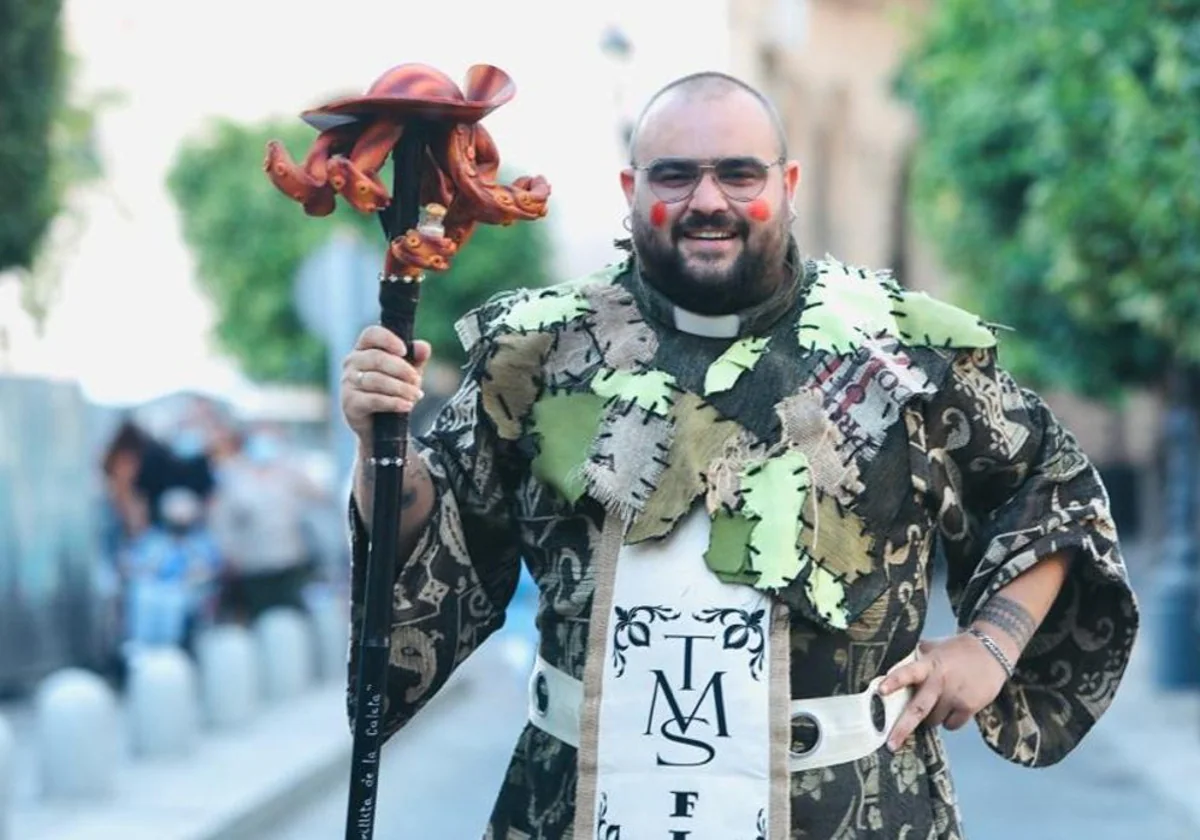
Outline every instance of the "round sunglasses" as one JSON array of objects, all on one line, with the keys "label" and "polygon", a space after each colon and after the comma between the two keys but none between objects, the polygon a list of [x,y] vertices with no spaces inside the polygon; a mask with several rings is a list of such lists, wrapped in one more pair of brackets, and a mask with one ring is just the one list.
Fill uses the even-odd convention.
[{"label": "round sunglasses", "polygon": [[645,172],[648,185],[656,197],[667,203],[676,203],[690,198],[706,172],[711,171],[719,188],[731,200],[741,202],[749,201],[759,196],[765,188],[771,166],[785,163],[784,157],[768,162],[752,156],[738,156],[704,160],[672,157],[655,159],[644,165],[631,164],[632,170]]}]

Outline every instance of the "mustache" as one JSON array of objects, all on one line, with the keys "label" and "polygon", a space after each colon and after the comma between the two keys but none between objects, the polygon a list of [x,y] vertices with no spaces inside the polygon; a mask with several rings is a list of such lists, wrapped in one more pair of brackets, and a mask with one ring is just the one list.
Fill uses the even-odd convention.
[{"label": "mustache", "polygon": [[676,238],[695,232],[707,230],[730,231],[745,239],[749,232],[749,226],[746,221],[724,211],[709,214],[693,212],[679,220],[674,227],[673,234]]}]

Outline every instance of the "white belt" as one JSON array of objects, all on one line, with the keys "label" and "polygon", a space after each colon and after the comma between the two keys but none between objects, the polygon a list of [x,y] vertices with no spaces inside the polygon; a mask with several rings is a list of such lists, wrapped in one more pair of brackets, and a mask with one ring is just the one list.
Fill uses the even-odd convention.
[{"label": "white belt", "polygon": [[[791,701],[792,741],[788,752],[791,773],[858,760],[872,754],[881,748],[912,695],[912,689],[906,687],[885,697],[879,695],[876,690],[884,677],[880,676],[872,680],[865,692],[852,695],[840,695]],[[578,749],[583,691],[582,683],[564,672],[550,665],[539,655],[529,681],[529,719],[532,724],[553,737]],[[915,659],[915,652],[904,659],[897,667]]]}]

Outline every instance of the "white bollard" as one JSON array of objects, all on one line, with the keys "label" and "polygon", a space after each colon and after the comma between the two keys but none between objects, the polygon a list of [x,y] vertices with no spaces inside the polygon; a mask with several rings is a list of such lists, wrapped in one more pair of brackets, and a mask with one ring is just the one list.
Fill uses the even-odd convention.
[{"label": "white bollard", "polygon": [[197,738],[199,719],[195,666],[181,649],[165,645],[141,648],[131,654],[129,666],[128,699],[129,727],[134,754],[148,758],[185,756],[194,748]]},{"label": "white bollard", "polygon": [[58,671],[46,678],[37,689],[34,702],[37,725],[37,752],[40,762],[41,787],[47,797],[82,798],[105,797],[114,793],[117,769],[121,755],[120,735],[122,728],[115,694],[99,676],[83,669],[69,668]]},{"label": "white bollard", "polygon": [[264,697],[271,702],[289,699],[303,692],[312,680],[312,629],[306,615],[294,608],[278,607],[265,610],[253,624]]},{"label": "white bollard", "polygon": [[259,700],[259,686],[255,642],[249,631],[238,625],[228,624],[213,627],[203,632],[198,639],[196,645],[202,703],[206,724],[215,729],[227,729],[242,725],[253,717]]},{"label": "white bollard", "polygon": [[10,726],[4,716],[0,714],[0,840],[8,840],[11,836],[10,825],[11,819],[10,812],[13,796],[15,752],[15,740]]},{"label": "white bollard", "polygon": [[337,681],[346,679],[348,658],[349,620],[346,609],[340,601],[328,596],[322,595],[309,601],[317,675],[321,681]]}]

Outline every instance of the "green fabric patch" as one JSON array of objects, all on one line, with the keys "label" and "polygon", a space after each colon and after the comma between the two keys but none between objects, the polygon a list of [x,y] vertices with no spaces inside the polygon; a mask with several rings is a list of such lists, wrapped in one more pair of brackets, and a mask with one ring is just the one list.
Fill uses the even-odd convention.
[{"label": "green fabric patch", "polygon": [[[739,426],[732,421],[724,420],[714,408],[692,393],[683,393],[671,408],[675,431],[666,459],[667,464],[645,506],[631,527],[626,539],[629,544],[665,535],[689,509],[692,503],[705,489],[704,473],[721,454],[727,442],[739,433]],[[644,426],[637,431],[644,433]]]},{"label": "green fabric patch", "polygon": [[564,324],[591,312],[591,307],[586,299],[574,291],[563,288],[540,292],[528,298],[515,302],[499,321],[499,325],[517,331],[546,330],[554,326]]},{"label": "green fabric patch", "polygon": [[860,346],[864,339],[882,332],[894,333],[897,324],[892,312],[895,301],[886,288],[870,274],[864,277],[855,272],[835,267],[814,284],[797,328],[798,338],[802,346],[810,350],[822,350],[833,353],[848,353]]},{"label": "green fabric patch", "polygon": [[741,514],[720,510],[712,517],[709,544],[704,556],[705,561],[709,568],[726,582],[740,582],[744,579],[754,580],[757,576],[750,570],[750,559],[749,544],[751,535],[756,523]]},{"label": "green fabric patch", "polygon": [[569,502],[574,503],[586,492],[583,470],[589,448],[598,430],[603,414],[605,400],[600,396],[585,392],[544,395],[534,403],[532,410],[532,430],[539,440],[539,453],[532,461],[531,470],[536,478],[559,491]]},{"label": "green fabric patch", "polygon": [[757,337],[747,336],[735,342],[716,360],[708,368],[704,384],[704,393],[708,395],[730,390],[744,372],[751,370],[765,352],[770,341],[769,337]]},{"label": "green fabric patch", "polygon": [[956,306],[936,299],[923,292],[904,292],[896,306],[897,313],[898,335],[910,344],[953,348],[987,348],[996,345],[996,336],[978,317]]},{"label": "green fabric patch", "polygon": [[745,512],[756,521],[750,537],[751,568],[760,574],[755,585],[759,588],[782,588],[802,571],[807,558],[797,547],[803,506],[810,484],[807,460],[801,451],[789,450],[750,466],[743,471],[741,479],[741,497]]},{"label": "green fabric patch", "polygon": [[675,386],[674,377],[664,371],[651,370],[639,371],[607,370],[597,373],[592,382],[592,389],[595,394],[634,404],[649,413],[665,417],[670,409],[672,402],[672,392]]},{"label": "green fabric patch", "polygon": [[811,563],[809,576],[805,582],[805,590],[814,609],[820,615],[833,627],[843,629],[848,628],[848,618],[845,607],[845,585],[831,573],[818,563]]},{"label": "green fabric patch", "polygon": [[631,258],[627,258],[608,265],[598,270],[561,284],[560,288],[572,290],[595,284],[606,285],[613,281],[629,268]]}]

